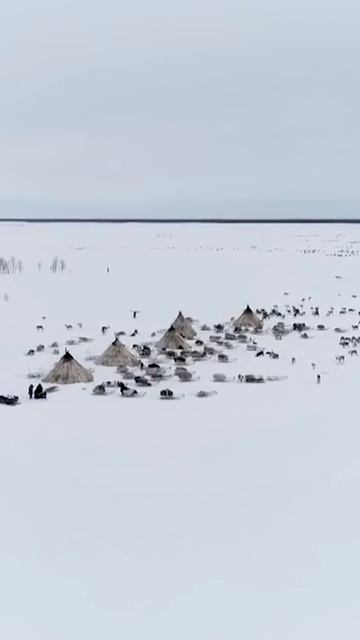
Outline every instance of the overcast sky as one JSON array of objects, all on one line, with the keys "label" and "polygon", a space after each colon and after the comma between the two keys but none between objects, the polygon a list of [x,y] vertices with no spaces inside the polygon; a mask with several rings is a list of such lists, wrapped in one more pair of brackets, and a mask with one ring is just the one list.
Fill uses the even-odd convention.
[{"label": "overcast sky", "polygon": [[2,0],[0,11],[0,201],[22,202],[29,200],[58,203],[112,205],[251,200],[360,200],[360,51],[359,47],[360,5],[359,0],[187,0],[98,0]]}]

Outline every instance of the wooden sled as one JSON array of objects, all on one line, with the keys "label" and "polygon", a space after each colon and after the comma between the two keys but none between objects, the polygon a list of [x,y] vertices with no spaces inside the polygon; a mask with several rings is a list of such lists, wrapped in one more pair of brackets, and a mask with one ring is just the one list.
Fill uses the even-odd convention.
[{"label": "wooden sled", "polygon": [[196,393],[193,395],[197,398],[202,398],[200,399],[212,397],[216,396],[218,392],[216,390],[210,391],[203,391],[201,390]]},{"label": "wooden sled", "polygon": [[120,392],[120,398],[125,399],[136,399],[143,398],[146,394],[146,392],[137,392],[136,394],[128,395],[122,395]]}]

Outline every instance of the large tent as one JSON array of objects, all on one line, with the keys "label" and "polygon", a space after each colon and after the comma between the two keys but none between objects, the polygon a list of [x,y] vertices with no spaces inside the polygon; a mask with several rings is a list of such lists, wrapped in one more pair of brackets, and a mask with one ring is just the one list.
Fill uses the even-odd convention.
[{"label": "large tent", "polygon": [[234,322],[234,328],[239,330],[242,329],[253,329],[258,330],[262,329],[263,325],[262,319],[253,312],[251,308],[250,308],[248,304],[246,308],[243,312]]},{"label": "large tent", "polygon": [[126,346],[117,338],[115,339],[98,359],[97,358],[96,364],[104,366],[122,366],[126,367],[130,366],[136,366],[140,360],[134,354],[130,352]]},{"label": "large tent", "polygon": [[190,321],[186,318],[184,316],[180,310],[178,315],[172,325],[178,333],[180,333],[185,339],[190,340],[194,339],[196,335],[196,332],[193,327]]},{"label": "large tent", "polygon": [[162,338],[158,341],[156,345],[158,349],[165,350],[190,350],[191,348],[190,346],[182,335],[176,331],[175,327],[172,324],[169,329],[165,333]]},{"label": "large tent", "polygon": [[83,367],[67,350],[59,361],[50,372],[43,380],[44,382],[51,383],[65,384],[84,383],[93,381],[93,376],[91,372]]}]

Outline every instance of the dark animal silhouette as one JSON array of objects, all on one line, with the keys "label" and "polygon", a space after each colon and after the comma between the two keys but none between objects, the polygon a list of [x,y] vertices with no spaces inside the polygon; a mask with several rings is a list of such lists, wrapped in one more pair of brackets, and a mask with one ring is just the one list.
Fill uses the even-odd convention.
[{"label": "dark animal silhouette", "polygon": [[126,397],[130,397],[138,395],[138,393],[136,389],[131,389],[124,384],[123,382],[119,382],[120,391],[121,395]]}]

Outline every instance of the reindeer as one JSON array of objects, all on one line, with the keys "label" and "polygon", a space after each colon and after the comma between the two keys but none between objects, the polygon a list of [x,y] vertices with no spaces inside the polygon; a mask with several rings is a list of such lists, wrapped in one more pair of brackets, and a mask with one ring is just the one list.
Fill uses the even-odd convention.
[{"label": "reindeer", "polygon": [[223,325],[219,323],[214,325],[214,330],[216,333],[220,333],[224,331],[224,325]]},{"label": "reindeer", "polygon": [[37,331],[44,331],[44,326],[42,325],[37,325],[36,328]]},{"label": "reindeer", "polygon": [[73,328],[74,327],[70,324],[65,324],[66,331],[67,330],[72,330]]},{"label": "reindeer", "polygon": [[315,316],[319,316],[319,307],[316,307],[312,308],[312,315]]},{"label": "reindeer", "polygon": [[337,363],[342,364],[346,363],[345,362],[345,357],[344,355],[340,355],[335,357],[337,358],[336,359]]}]

